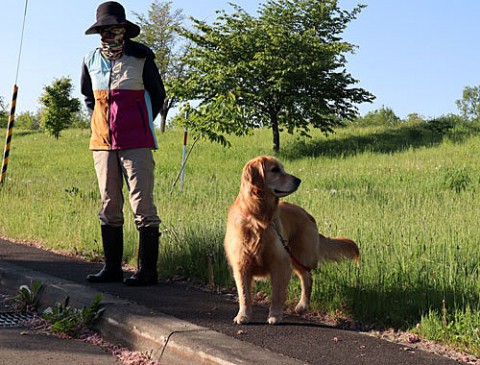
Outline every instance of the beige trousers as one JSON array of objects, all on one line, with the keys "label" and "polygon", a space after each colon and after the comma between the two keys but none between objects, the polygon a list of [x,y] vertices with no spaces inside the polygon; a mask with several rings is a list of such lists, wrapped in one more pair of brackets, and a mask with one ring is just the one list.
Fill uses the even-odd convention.
[{"label": "beige trousers", "polygon": [[154,170],[155,164],[151,150],[146,148],[140,148],[138,149],[132,149],[109,151],[93,151],[93,158],[99,186],[102,202],[102,207],[98,215],[102,225],[121,226],[124,222],[123,208],[124,204],[124,199],[122,191],[123,185],[123,181],[125,180],[129,195],[129,201],[134,214],[134,218],[137,228],[159,226],[160,222],[157,212],[153,197],[154,179]]}]

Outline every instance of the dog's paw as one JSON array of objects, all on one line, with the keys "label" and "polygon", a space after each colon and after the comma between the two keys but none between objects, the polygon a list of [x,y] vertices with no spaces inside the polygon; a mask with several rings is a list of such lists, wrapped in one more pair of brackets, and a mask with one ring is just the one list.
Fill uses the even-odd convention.
[{"label": "dog's paw", "polygon": [[282,320],[282,315],[277,315],[275,316],[269,316],[267,322],[272,325],[279,324]]},{"label": "dog's paw", "polygon": [[296,305],[295,309],[295,313],[300,314],[302,314],[306,312],[308,308],[308,305],[304,303],[300,302]]},{"label": "dog's paw", "polygon": [[238,314],[233,320],[234,323],[237,324],[245,324],[249,323],[250,320],[248,316],[243,314]]}]

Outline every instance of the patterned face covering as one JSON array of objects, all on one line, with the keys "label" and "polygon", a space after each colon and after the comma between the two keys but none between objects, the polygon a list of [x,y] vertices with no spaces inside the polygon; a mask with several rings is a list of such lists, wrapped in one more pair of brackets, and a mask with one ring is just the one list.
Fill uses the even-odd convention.
[{"label": "patterned face covering", "polygon": [[121,57],[123,53],[124,41],[124,35],[126,31],[125,27],[119,26],[111,26],[105,28],[101,30],[101,51],[103,56],[110,60],[115,60]]}]

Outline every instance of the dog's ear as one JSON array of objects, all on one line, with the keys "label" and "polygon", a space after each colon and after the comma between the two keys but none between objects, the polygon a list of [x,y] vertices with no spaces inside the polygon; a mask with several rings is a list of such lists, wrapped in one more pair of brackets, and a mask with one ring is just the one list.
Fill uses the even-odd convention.
[{"label": "dog's ear", "polygon": [[247,189],[247,185],[256,190],[262,190],[265,188],[264,171],[264,159],[260,157],[254,159],[249,161],[245,166],[242,173],[242,186]]}]

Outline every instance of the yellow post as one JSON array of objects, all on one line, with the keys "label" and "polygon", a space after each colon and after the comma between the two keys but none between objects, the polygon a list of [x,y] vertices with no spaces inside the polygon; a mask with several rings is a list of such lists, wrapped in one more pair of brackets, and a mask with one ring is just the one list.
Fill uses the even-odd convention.
[{"label": "yellow post", "polygon": [[3,184],[5,180],[9,157],[11,143],[13,127],[14,127],[16,102],[18,89],[16,84],[14,86],[9,118],[7,129],[6,139],[3,157],[2,167],[0,179],[0,184]]}]

